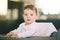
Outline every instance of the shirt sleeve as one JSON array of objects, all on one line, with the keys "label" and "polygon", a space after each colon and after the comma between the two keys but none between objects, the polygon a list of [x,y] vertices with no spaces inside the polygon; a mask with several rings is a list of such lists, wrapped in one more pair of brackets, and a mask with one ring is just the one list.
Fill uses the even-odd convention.
[{"label": "shirt sleeve", "polygon": [[23,38],[32,36],[36,31],[37,28],[35,27],[36,28],[32,27],[31,29],[24,32],[18,34],[18,35],[21,39],[21,36]]},{"label": "shirt sleeve", "polygon": [[57,32],[57,30],[53,24],[51,23],[50,23],[47,28],[46,31],[46,35],[44,36],[50,36],[52,34],[50,33]]},{"label": "shirt sleeve", "polygon": [[15,34],[19,33],[21,30],[21,23],[18,28],[11,31],[12,32]]}]

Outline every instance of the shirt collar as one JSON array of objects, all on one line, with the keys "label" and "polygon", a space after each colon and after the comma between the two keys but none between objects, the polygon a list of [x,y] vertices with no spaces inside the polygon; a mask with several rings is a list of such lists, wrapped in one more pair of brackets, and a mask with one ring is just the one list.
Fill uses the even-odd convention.
[{"label": "shirt collar", "polygon": [[36,22],[34,22],[28,25],[25,25],[25,22],[24,25],[27,26],[34,25]]}]

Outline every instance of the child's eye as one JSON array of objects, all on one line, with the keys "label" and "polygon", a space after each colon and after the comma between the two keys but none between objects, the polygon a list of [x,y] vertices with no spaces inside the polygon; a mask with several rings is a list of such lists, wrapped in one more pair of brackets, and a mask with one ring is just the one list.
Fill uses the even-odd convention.
[{"label": "child's eye", "polygon": [[32,16],[33,16],[33,14],[29,14]]},{"label": "child's eye", "polygon": [[24,15],[27,16],[27,14]]}]

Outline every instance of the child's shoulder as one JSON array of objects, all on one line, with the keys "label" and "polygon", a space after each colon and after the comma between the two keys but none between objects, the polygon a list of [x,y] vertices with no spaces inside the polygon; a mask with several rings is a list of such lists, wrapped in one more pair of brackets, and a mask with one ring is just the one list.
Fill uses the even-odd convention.
[{"label": "child's shoulder", "polygon": [[20,26],[26,24],[24,22],[19,25]]}]

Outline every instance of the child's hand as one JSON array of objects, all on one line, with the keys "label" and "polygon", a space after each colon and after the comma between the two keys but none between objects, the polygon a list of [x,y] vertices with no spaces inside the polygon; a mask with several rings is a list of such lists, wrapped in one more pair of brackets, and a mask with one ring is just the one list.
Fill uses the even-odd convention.
[{"label": "child's hand", "polygon": [[14,34],[10,37],[15,38],[19,38],[17,34]]},{"label": "child's hand", "polygon": [[15,33],[12,32],[10,32],[6,34],[6,37],[10,37]]},{"label": "child's hand", "polygon": [[6,37],[11,37],[18,38],[18,35],[13,33],[14,32],[10,32],[6,34]]}]

